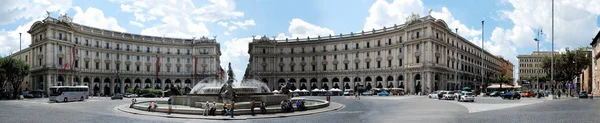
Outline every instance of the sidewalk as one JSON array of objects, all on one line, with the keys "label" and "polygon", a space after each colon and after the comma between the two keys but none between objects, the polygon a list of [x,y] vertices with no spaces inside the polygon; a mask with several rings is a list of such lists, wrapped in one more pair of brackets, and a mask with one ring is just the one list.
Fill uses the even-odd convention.
[{"label": "sidewalk", "polygon": [[131,108],[129,108],[129,104],[122,105],[116,107],[117,110],[132,114],[152,116],[163,117],[168,118],[172,118],[195,119],[218,120],[241,120],[254,119],[275,118],[286,117],[297,116],[308,115],[326,112],[329,111],[338,110],[344,108],[344,105],[339,103],[332,102],[331,101],[329,106],[324,108],[310,110],[304,111],[296,111],[292,113],[287,113],[265,114],[257,114],[256,116],[248,115],[236,115],[233,119],[229,116],[218,115],[214,116],[193,115],[189,114],[174,114],[168,115],[167,113],[159,112],[151,112],[139,110]]}]

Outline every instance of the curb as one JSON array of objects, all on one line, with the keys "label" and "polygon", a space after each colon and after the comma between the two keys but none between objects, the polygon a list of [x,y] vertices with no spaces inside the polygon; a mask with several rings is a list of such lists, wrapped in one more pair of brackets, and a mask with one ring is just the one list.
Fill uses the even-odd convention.
[{"label": "curb", "polygon": [[[122,105],[115,107],[117,111],[118,110],[127,113],[138,115],[154,116],[168,118],[194,119],[215,120],[237,120],[258,119],[279,118],[310,115],[321,113],[338,110],[345,108],[345,105],[338,103],[332,102],[331,101],[329,106],[321,109],[316,109],[310,110],[307,112],[303,111],[303,112],[288,113],[284,113],[270,114],[264,115],[260,114],[256,116],[246,115],[236,116],[235,118],[225,117],[214,117],[199,115],[177,116],[169,115],[165,114],[159,115],[161,114],[154,114],[150,112],[141,111],[137,111],[137,109],[131,109],[130,111],[129,104]],[[187,115],[185,114],[176,114],[179,115]],[[284,114],[282,115],[277,115],[279,114]],[[135,110],[136,111],[131,111],[131,110]],[[336,107],[331,107],[334,106]]]}]

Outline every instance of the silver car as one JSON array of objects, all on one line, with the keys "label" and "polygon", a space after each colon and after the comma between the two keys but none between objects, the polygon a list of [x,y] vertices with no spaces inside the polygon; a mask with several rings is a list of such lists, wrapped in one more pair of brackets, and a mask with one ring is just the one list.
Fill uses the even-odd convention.
[{"label": "silver car", "polygon": [[461,102],[474,102],[475,98],[475,95],[471,92],[462,92],[457,98],[458,101]]},{"label": "silver car", "polygon": [[432,99],[431,98],[437,99],[438,98],[438,94],[442,91],[435,91],[435,92],[428,94],[428,98]]}]

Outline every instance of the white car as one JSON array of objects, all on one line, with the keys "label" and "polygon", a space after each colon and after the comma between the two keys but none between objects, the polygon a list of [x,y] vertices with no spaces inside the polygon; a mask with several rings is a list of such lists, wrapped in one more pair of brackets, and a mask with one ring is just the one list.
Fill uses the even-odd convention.
[{"label": "white car", "polygon": [[442,91],[435,91],[435,92],[428,94],[428,98],[432,99],[431,98],[437,99],[438,98],[438,94]]},{"label": "white car", "polygon": [[439,99],[442,100],[440,99],[447,100],[454,100],[456,96],[455,97],[454,92],[450,91],[443,91],[445,92],[441,92],[441,97],[437,98]]},{"label": "white car", "polygon": [[129,94],[124,97],[131,98],[137,98],[139,96],[136,94]]},{"label": "white car", "polygon": [[469,92],[464,92],[460,94],[458,98],[457,96],[457,100],[460,102],[474,102],[475,98],[475,95],[473,93]]}]

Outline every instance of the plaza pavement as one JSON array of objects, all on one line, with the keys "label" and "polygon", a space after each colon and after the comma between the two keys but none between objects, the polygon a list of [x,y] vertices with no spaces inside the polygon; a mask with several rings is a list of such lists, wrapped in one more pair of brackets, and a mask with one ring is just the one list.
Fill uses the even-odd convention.
[{"label": "plaza pavement", "polygon": [[[266,118],[268,116],[236,116],[239,120],[214,120],[164,117],[165,113],[158,113],[163,116],[140,115],[128,113],[118,110],[120,106],[128,105],[131,101],[127,97],[123,100],[110,100],[110,98],[91,98],[83,102],[56,103],[48,102],[47,98],[18,100],[0,101],[0,118],[2,123],[45,122],[54,123],[77,122],[122,123],[175,122],[255,122],[259,123],[282,122],[323,122],[358,123],[419,122],[436,123],[441,122],[478,123],[482,122],[495,123],[517,122],[521,123],[536,122],[550,122],[554,123],[571,122],[584,123],[588,122],[595,123],[600,122],[599,112],[600,106],[600,99],[596,98],[592,100],[573,98],[554,100],[531,98],[523,98],[519,100],[504,100],[497,97],[477,97],[475,102],[458,102],[454,100],[445,100],[429,99],[425,96],[394,96],[388,97],[368,96],[362,96],[360,100],[353,97],[332,97],[332,102],[342,104],[343,108],[330,111],[294,116],[290,114],[281,114],[289,116],[279,116],[275,114]],[[308,98],[323,99],[326,97],[304,97]],[[193,117],[206,117],[208,116],[195,115]]]}]

